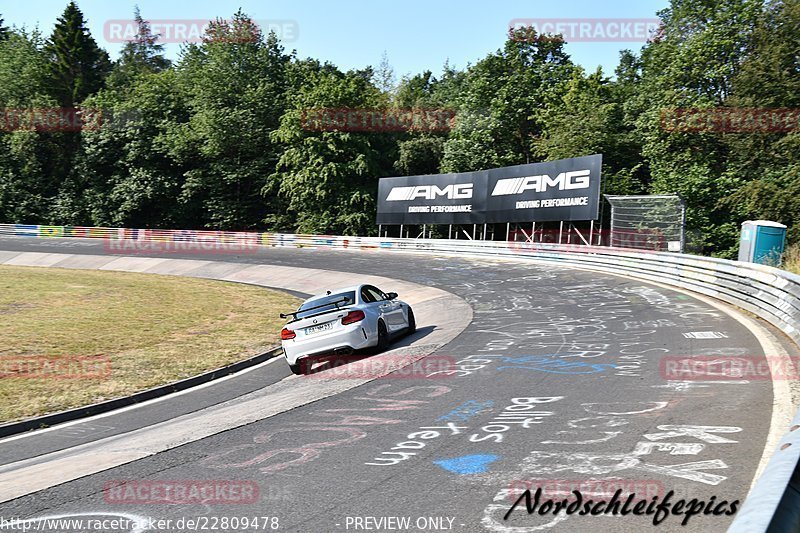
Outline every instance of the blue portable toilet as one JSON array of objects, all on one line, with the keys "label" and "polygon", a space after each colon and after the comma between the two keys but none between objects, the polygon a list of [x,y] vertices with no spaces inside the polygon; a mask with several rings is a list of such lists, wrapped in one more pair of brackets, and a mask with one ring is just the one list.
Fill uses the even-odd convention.
[{"label": "blue portable toilet", "polygon": [[784,249],[787,226],[772,221],[759,220],[755,221],[745,221],[742,225],[742,229],[738,259],[740,261],[779,266]]}]

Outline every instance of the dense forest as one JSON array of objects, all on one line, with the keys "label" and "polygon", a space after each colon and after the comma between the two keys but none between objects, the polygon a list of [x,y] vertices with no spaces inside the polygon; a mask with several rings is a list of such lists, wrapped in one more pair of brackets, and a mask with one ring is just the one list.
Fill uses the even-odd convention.
[{"label": "dense forest", "polygon": [[[397,79],[388,63],[350,71],[287,51],[273,33],[264,35],[244,12],[211,23],[201,43],[184,45],[176,63],[166,59],[157,38],[136,10],[139,33],[114,60],[98,45],[76,3],[68,4],[50,36],[0,19],[0,107],[5,108],[0,135],[0,222],[171,228],[257,229],[298,232],[374,235],[377,180],[387,176],[475,170],[598,153],[604,154],[604,194],[680,193],[686,200],[694,249],[726,258],[736,253],[739,225],[744,219],[765,218],[788,224],[790,241],[800,243],[800,137],[797,111],[800,106],[800,0],[675,0],[659,14],[661,27],[640,51],[622,51],[616,72],[588,71],[571,61],[561,38],[524,28],[497,34],[500,48],[460,70],[445,64],[440,73],[424,72]],[[373,131],[314,127],[308,122],[309,110],[328,108],[370,110],[444,110],[453,114],[447,127],[378,128]],[[732,127],[684,127],[673,120],[682,110],[745,110],[782,109],[793,122],[777,127],[771,122]],[[78,127],[50,127],[20,109],[80,109]]]}]

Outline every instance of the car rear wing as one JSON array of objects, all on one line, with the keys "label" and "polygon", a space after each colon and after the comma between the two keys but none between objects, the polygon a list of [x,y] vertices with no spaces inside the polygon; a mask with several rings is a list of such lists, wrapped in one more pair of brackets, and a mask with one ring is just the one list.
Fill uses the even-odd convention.
[{"label": "car rear wing", "polygon": [[[313,307],[311,307],[293,312],[287,313],[281,313],[280,316],[283,320],[287,318],[292,317],[292,321],[298,320],[297,314],[301,312],[306,312],[331,306],[331,305],[335,305],[337,310],[339,310],[339,304],[346,303],[352,303],[349,298],[344,298],[330,302],[329,302]],[[310,315],[303,318],[309,318],[313,316],[318,316],[326,313],[330,311],[326,311],[319,313]]]}]

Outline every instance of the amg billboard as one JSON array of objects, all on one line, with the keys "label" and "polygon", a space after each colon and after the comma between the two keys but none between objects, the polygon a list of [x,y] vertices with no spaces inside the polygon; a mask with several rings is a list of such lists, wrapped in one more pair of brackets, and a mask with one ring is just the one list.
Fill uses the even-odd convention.
[{"label": "amg billboard", "polygon": [[522,165],[476,172],[381,179],[379,185],[378,212],[377,224],[449,224],[597,220],[599,211],[602,154],[548,162]]},{"label": "amg billboard", "polygon": [[486,223],[509,222],[533,222],[597,220],[599,212],[602,154],[548,162],[529,164],[489,170],[485,219]]},{"label": "amg billboard", "polygon": [[484,222],[484,216],[488,173],[483,172],[413,176],[381,179],[379,183],[377,224],[472,224]]}]

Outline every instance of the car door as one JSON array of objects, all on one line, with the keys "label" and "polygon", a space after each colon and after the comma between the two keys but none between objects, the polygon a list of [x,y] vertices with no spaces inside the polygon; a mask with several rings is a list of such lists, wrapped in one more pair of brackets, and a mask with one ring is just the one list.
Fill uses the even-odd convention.
[{"label": "car door", "polygon": [[363,286],[361,289],[361,300],[364,307],[371,310],[370,316],[378,316],[374,321],[370,320],[370,329],[376,336],[377,319],[382,317],[389,330],[389,326],[387,318],[383,316],[383,309],[381,309],[382,302],[378,302],[376,294],[369,290],[369,286]]},{"label": "car door", "polygon": [[389,331],[394,332],[401,330],[405,327],[405,321],[400,303],[395,300],[390,300],[387,295],[377,288],[373,286],[368,286],[367,289],[376,299],[380,310]]}]

